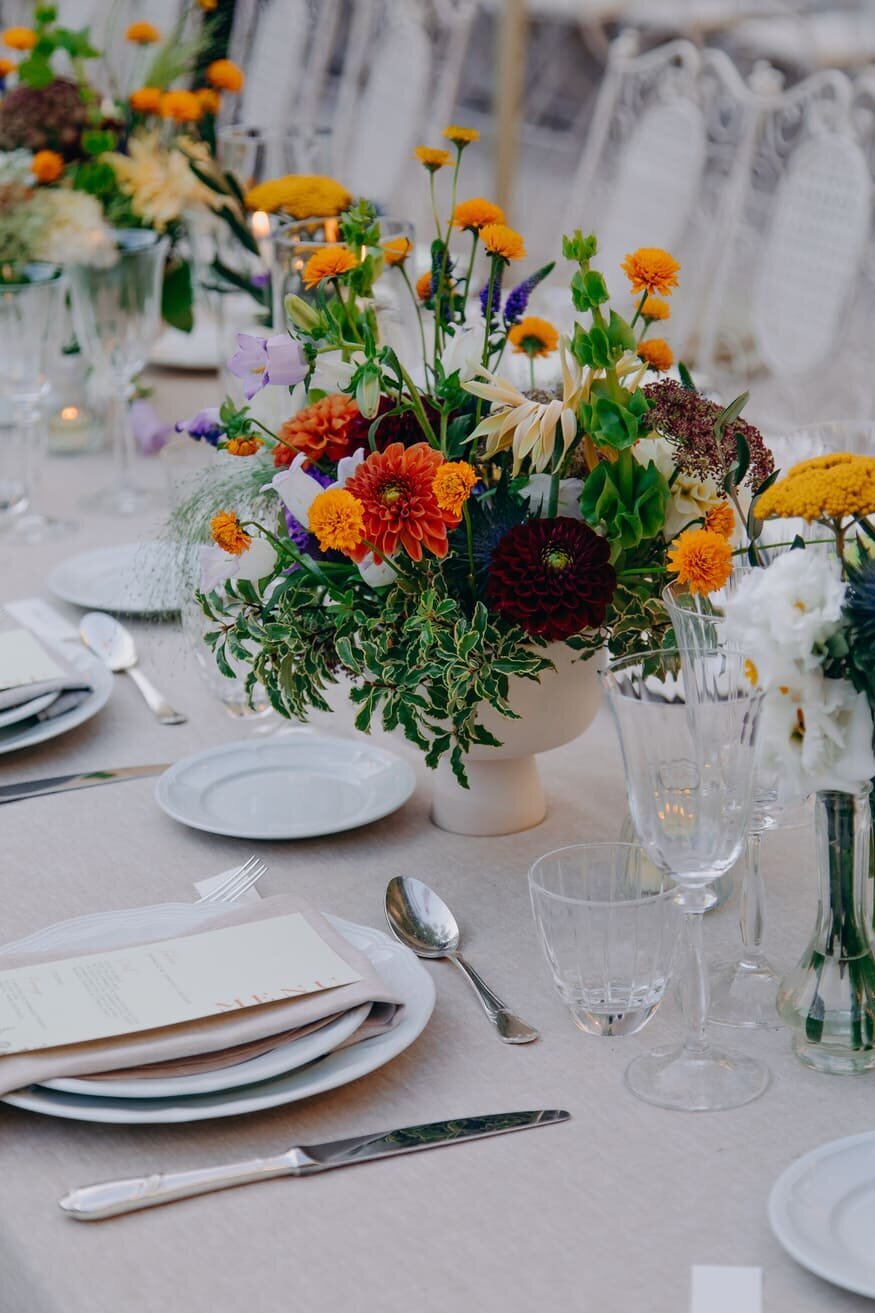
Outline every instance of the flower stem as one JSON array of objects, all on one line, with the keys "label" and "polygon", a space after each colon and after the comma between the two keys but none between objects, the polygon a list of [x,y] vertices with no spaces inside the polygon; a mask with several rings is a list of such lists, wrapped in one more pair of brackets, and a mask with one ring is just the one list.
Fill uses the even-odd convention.
[{"label": "flower stem", "polygon": [[416,311],[424,369],[424,375],[427,382],[429,366],[424,327],[420,303],[406,271],[404,263],[399,266],[402,277],[409,292]]},{"label": "flower stem", "polygon": [[[484,333],[484,343],[481,361],[482,367],[486,368],[489,359],[492,312],[495,284],[499,261],[498,257],[492,257],[490,263],[490,269],[487,293]],[[475,419],[475,425],[479,424],[482,414],[483,398],[478,396]]]},{"label": "flower stem", "polygon": [[432,447],[439,448],[439,443],[422,404],[419,391],[395,353],[393,351],[393,362],[403,380],[410,398],[411,406],[426,437]]},{"label": "flower stem", "polygon": [[[632,320],[629,327],[633,330],[641,314],[643,307],[649,293],[645,290],[641,297]],[[644,331],[646,331],[646,324]]]},{"label": "flower stem", "polygon": [[473,594],[475,587],[475,572],[473,546],[473,528],[469,509],[467,503],[463,507],[463,514],[466,530],[466,535],[469,566],[469,583]]},{"label": "flower stem", "polygon": [[[477,230],[473,230],[472,235],[473,239],[469,261],[464,282],[464,303],[467,303],[470,296],[470,288],[479,236]],[[464,321],[465,310],[463,303],[462,317]]]}]

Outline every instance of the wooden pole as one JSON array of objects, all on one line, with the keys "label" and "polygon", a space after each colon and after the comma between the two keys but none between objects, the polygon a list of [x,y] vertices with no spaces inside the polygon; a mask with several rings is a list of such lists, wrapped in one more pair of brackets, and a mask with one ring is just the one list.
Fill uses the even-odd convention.
[{"label": "wooden pole", "polygon": [[495,195],[497,203],[509,213],[512,203],[518,156],[524,80],[527,36],[527,19],[525,0],[503,0],[498,21],[496,49],[496,82],[493,98],[493,108],[495,128]]}]

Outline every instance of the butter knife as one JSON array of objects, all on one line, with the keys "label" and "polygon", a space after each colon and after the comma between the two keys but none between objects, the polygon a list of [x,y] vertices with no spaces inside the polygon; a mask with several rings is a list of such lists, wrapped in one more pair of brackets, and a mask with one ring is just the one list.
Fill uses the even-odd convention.
[{"label": "butter knife", "polygon": [[470,1117],[403,1128],[384,1134],[366,1135],[314,1145],[293,1147],[284,1153],[266,1158],[257,1158],[221,1166],[130,1178],[78,1188],[58,1201],[62,1210],[74,1219],[86,1221],[102,1219],[211,1192],[281,1176],[306,1176],[340,1167],[569,1120],[571,1114],[561,1108]]},{"label": "butter knife", "polygon": [[152,776],[163,773],[169,768],[169,763],[164,763],[81,773],[75,773],[26,781],[0,787],[0,804],[37,796],[75,789],[85,788],[132,779]]}]

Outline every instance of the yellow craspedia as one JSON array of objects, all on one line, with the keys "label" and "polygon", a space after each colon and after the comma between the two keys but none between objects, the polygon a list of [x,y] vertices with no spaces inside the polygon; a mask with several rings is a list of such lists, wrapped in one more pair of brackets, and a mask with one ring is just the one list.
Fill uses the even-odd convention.
[{"label": "yellow craspedia", "polygon": [[537,316],[526,316],[511,328],[508,334],[508,339],[516,353],[523,353],[531,357],[546,357],[558,348],[559,334],[556,328],[548,321]]},{"label": "yellow craspedia", "polygon": [[125,33],[125,39],[129,42],[134,44],[145,45],[158,43],[161,39],[161,31],[149,21],[137,21],[129,25]]},{"label": "yellow craspedia", "polygon": [[723,586],[731,576],[733,559],[732,548],[726,537],[707,529],[689,529],[673,541],[668,553],[667,570],[677,575],[678,581],[687,585],[692,593],[707,594],[715,591]]},{"label": "yellow craspedia", "polygon": [[444,149],[419,146],[413,151],[417,159],[432,173],[452,163],[452,155]]},{"label": "yellow craspedia", "polygon": [[311,290],[324,280],[341,276],[356,268],[359,262],[357,257],[346,247],[338,245],[326,247],[312,255],[305,265],[302,276],[306,289]]},{"label": "yellow craspedia", "polygon": [[841,520],[845,518],[875,514],[875,458],[844,452],[827,454],[804,461],[791,468],[783,479],[778,480],[756,500],[756,514],[760,519],[798,517],[810,522],[816,520]]},{"label": "yellow craspedia", "polygon": [[667,320],[670,316],[670,307],[667,302],[654,295],[648,295],[644,301],[641,311],[641,316],[647,320],[656,321],[662,321]]},{"label": "yellow craspedia", "polygon": [[480,132],[476,129],[453,124],[445,128],[442,134],[444,138],[461,148],[464,148],[468,144],[478,141],[480,137]]},{"label": "yellow craspedia", "polygon": [[189,90],[178,89],[165,92],[161,95],[159,103],[159,112],[162,118],[182,123],[197,122],[202,116],[202,108],[197,96]]},{"label": "yellow craspedia", "polygon": [[493,255],[508,261],[512,261],[525,258],[526,252],[523,238],[520,234],[505,224],[501,223],[489,223],[480,229],[480,239],[485,249]]},{"label": "yellow craspedia", "polygon": [[31,163],[31,170],[37,182],[44,184],[50,184],[60,179],[64,172],[64,158],[58,153],[51,150],[42,150],[34,154]]},{"label": "yellow craspedia", "polygon": [[210,523],[211,532],[213,539],[218,546],[231,555],[240,555],[250,547],[251,537],[242,527],[235,513],[223,511],[214,516]]},{"label": "yellow craspedia", "polygon": [[674,356],[671,348],[665,339],[653,338],[639,343],[636,349],[639,357],[647,363],[649,367],[658,372],[664,372],[671,368],[674,362]]},{"label": "yellow craspedia", "polygon": [[336,550],[351,555],[360,547],[364,536],[364,513],[362,503],[351,493],[343,489],[327,489],[315,498],[309,509],[309,529],[316,536],[321,551]]},{"label": "yellow craspedia", "polygon": [[457,517],[461,516],[463,506],[467,501],[478,479],[476,469],[466,461],[443,462],[436,472],[432,484],[436,500],[441,510],[448,512]]},{"label": "yellow craspedia", "polygon": [[159,87],[143,86],[131,92],[129,99],[130,106],[136,113],[155,114],[160,112],[162,97],[163,93]]},{"label": "yellow craspedia", "polygon": [[250,189],[245,198],[247,208],[252,211],[261,210],[271,213],[281,211],[298,220],[319,217],[336,217],[352,203],[352,196],[344,186],[332,178],[319,175],[296,175],[292,174],[266,181]]},{"label": "yellow craspedia", "polygon": [[245,76],[241,68],[230,59],[223,58],[216,60],[209,64],[206,70],[206,79],[211,86],[221,91],[236,93],[242,90],[245,82]]},{"label": "yellow craspedia", "polygon": [[630,280],[632,292],[638,295],[644,293],[668,296],[678,284],[677,275],[680,269],[679,263],[667,252],[660,248],[641,248],[626,256],[621,265],[622,270]]}]

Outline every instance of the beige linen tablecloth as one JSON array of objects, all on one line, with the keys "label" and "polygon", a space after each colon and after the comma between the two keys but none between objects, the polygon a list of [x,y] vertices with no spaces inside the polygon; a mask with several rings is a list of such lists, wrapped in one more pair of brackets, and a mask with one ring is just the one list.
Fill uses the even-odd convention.
[{"label": "beige linen tablecloth", "polygon": [[[720,1035],[770,1063],[774,1082],[759,1102],[729,1113],[682,1115],[644,1106],[625,1092],[621,1077],[634,1054],[676,1035],[679,1016],[670,1001],[638,1038],[600,1040],[578,1033],[551,986],[533,931],[526,884],[527,866],[541,853],[571,841],[617,838],[626,801],[614,734],[603,713],[582,739],[541,759],[551,812],[541,827],[508,838],[472,840],[439,832],[429,824],[429,775],[411,751],[420,787],[402,811],[368,828],[329,839],[258,846],[270,866],[263,893],[300,892],[318,906],[359,922],[381,925],[383,889],[390,875],[409,871],[434,884],[454,906],[472,962],[543,1037],[530,1047],[505,1047],[495,1038],[464,981],[449,964],[429,964],[439,991],[436,1012],[424,1035],[395,1062],[350,1086],[306,1102],[241,1119],[165,1127],[114,1127],[51,1120],[0,1105],[0,1313],[270,1313],[288,1307],[318,1313],[687,1313],[691,1263],[763,1266],[766,1313],[842,1313],[871,1307],[868,1301],[834,1290],[793,1264],[770,1235],[765,1206],[772,1181],[798,1155],[831,1138],[870,1129],[875,1119],[875,1078],[827,1078],[806,1070],[791,1056],[786,1033]],[[0,940],[11,940],[57,919],[118,905],[188,898],[194,881],[247,857],[253,844],[199,834],[162,815],[153,800],[154,780],[139,780],[0,807]],[[573,1123],[300,1180],[276,1181],[87,1227],[64,1218],[55,1202],[70,1187],[114,1176],[215,1163],[316,1141],[446,1117],[542,1106],[567,1106]],[[122,675],[104,712],[69,735],[0,761],[0,782],[77,770],[162,761],[249,734],[253,726],[231,720],[207,691],[173,626],[134,625],[144,667],[191,719],[172,729],[154,723],[135,688]],[[43,591],[46,572],[58,555],[137,538],[149,525],[89,517],[76,503],[109,472],[107,457],[52,459],[45,474],[45,503],[80,521],[77,535],[54,546],[19,548],[0,542],[0,600]],[[808,936],[814,904],[812,838],[801,832],[765,838],[770,952],[782,968],[791,965]],[[156,403],[168,420],[216,400],[211,379],[158,376]],[[736,908],[728,905],[705,922],[709,955],[735,944]],[[328,721],[333,732],[351,733],[348,717]],[[160,486],[161,470],[144,472]]]}]

